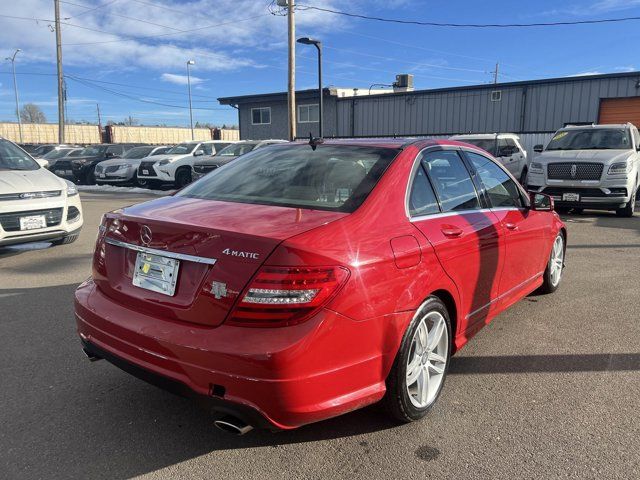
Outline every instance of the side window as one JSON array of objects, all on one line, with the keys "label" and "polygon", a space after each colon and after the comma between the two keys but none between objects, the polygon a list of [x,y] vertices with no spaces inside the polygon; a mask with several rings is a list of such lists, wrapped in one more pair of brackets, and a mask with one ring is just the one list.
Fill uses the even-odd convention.
[{"label": "side window", "polygon": [[493,161],[481,155],[468,151],[466,153],[475,169],[484,187],[491,204],[494,208],[514,207],[519,208],[523,207],[523,202],[518,188],[514,181],[499,167]]},{"label": "side window", "polygon": [[422,164],[428,173],[440,202],[443,212],[480,209],[478,197],[471,178],[462,160],[456,151],[450,150],[428,152],[422,160]]},{"label": "side window", "polygon": [[422,166],[423,165],[419,165],[415,175],[411,189],[409,200],[409,212],[411,217],[426,215],[440,212],[436,197],[434,192]]},{"label": "side window", "polygon": [[640,134],[637,129],[633,128],[632,130],[633,134],[635,147],[638,148],[640,145]]},{"label": "side window", "polygon": [[213,155],[212,144],[209,144],[205,143],[200,145],[199,149],[201,149],[203,150],[205,155]]}]

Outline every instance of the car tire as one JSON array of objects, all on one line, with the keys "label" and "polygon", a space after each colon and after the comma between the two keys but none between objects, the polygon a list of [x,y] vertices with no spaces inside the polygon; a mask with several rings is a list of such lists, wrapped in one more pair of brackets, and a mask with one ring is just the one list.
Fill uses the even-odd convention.
[{"label": "car tire", "polygon": [[625,206],[616,210],[616,216],[621,217],[629,218],[634,216],[635,211],[636,197],[637,193],[634,188],[634,193],[633,193],[629,202]]},{"label": "car tire", "polygon": [[443,388],[449,365],[452,345],[451,336],[451,324],[447,308],[439,298],[431,296],[418,308],[404,335],[398,352],[386,381],[386,392],[383,402],[390,416],[399,422],[406,423],[418,420],[425,416],[436,402]]},{"label": "car tire", "polygon": [[545,294],[549,294],[555,292],[561,283],[564,266],[564,261],[566,249],[565,238],[561,231],[556,237],[553,244],[550,255],[543,277],[543,283],[539,290],[540,293]]},{"label": "car tire", "polygon": [[183,188],[191,183],[192,179],[191,177],[191,173],[190,169],[183,167],[176,172],[175,179],[175,187],[179,189]]},{"label": "car tire", "polygon": [[90,168],[85,174],[83,177],[83,183],[86,185],[92,185],[96,184],[95,171],[95,167],[90,167]]},{"label": "car tire", "polygon": [[57,240],[55,240],[51,242],[54,246],[70,244],[75,242],[78,238],[80,234],[76,234],[72,235],[69,235]]}]

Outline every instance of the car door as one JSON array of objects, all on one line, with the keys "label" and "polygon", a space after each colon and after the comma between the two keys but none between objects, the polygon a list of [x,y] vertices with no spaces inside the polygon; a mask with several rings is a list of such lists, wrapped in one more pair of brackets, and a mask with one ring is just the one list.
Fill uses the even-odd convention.
[{"label": "car door", "polygon": [[548,214],[531,210],[525,195],[512,178],[490,158],[475,152],[464,151],[474,169],[492,211],[503,228],[506,251],[504,264],[500,279],[499,293],[500,297],[515,296],[528,288],[544,271],[546,263],[545,240],[548,234]]},{"label": "car door", "polygon": [[[444,270],[456,284],[461,302],[461,312],[466,322],[461,331],[477,330],[491,314],[494,300],[498,297],[499,280],[502,258],[501,227],[495,216],[487,209],[483,209],[484,201],[479,195],[466,164],[457,149],[429,150],[419,156],[410,201],[414,203],[410,208],[411,221],[431,243]],[[439,211],[435,212],[430,202],[418,202],[416,191],[422,191],[421,197],[426,199],[435,194]],[[420,210],[421,203],[429,208]]]}]

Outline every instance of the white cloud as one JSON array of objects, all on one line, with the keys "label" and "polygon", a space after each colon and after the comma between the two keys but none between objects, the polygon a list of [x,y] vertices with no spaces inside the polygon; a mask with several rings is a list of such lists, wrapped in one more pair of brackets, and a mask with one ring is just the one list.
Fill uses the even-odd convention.
[{"label": "white cloud", "polygon": [[[267,2],[251,0],[222,0],[215,2],[215,9],[210,0],[167,0],[154,6],[129,0],[92,11],[88,9],[66,3],[62,5],[63,60],[66,67],[96,67],[96,76],[103,69],[129,70],[139,68],[160,72],[184,67],[185,59],[194,58],[200,71],[227,72],[249,67],[261,66],[272,56],[260,54],[266,48],[286,49],[286,17],[271,15],[267,9]],[[6,18],[0,33],[0,55],[10,55],[18,39],[21,50],[21,63],[29,62],[55,64],[55,36],[48,27],[53,23],[53,3],[49,0],[22,0],[11,5],[11,16],[43,19],[28,21]],[[340,24],[345,21],[330,14],[309,10],[299,12],[297,23],[299,28],[317,33],[330,30],[333,25]],[[307,3],[336,8],[337,1],[307,0]]]},{"label": "white cloud", "polygon": [[571,77],[579,77],[583,76],[600,75],[604,73],[605,72],[603,72],[595,70],[593,71],[587,71],[569,75]]},{"label": "white cloud", "polygon": [[640,6],[640,0],[600,0],[586,9],[588,10],[594,10],[600,12],[608,12],[624,10]]},{"label": "white cloud", "polygon": [[[185,75],[180,75],[168,73],[163,73],[160,77],[161,80],[167,82],[179,85],[188,85],[188,77]],[[196,85],[204,82],[204,79],[191,75],[190,78],[192,85]]]}]

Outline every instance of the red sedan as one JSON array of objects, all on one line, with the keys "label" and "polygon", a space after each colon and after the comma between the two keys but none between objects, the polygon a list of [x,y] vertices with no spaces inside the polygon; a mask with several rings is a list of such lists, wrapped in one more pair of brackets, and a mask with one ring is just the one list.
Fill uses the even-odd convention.
[{"label": "red sedan", "polygon": [[220,415],[217,426],[242,434],[254,426],[285,430],[331,417],[383,400],[392,416],[403,422],[422,418],[441,394],[451,355],[500,312],[537,289],[550,293],[560,286],[567,233],[548,196],[528,193],[488,153],[457,141],[399,140],[328,141],[319,145],[293,143],[267,147],[245,155],[173,195],[104,215],[93,259],[93,276],[77,288],[75,312],[84,352],[93,360],[104,358],[132,374],[169,389],[209,401]]}]

